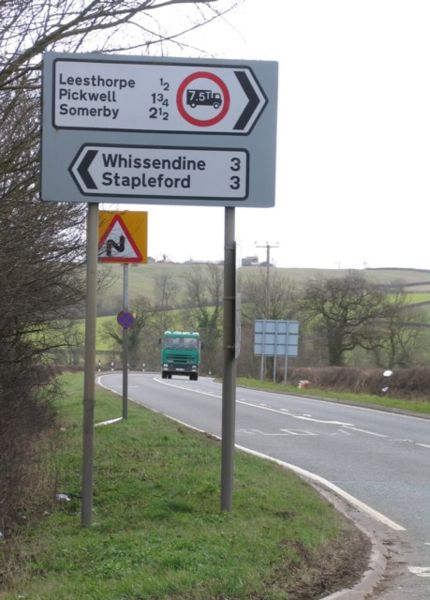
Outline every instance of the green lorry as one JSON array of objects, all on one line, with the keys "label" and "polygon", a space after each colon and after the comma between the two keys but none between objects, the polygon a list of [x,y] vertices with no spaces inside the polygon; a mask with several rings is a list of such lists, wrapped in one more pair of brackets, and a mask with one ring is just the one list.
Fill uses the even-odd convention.
[{"label": "green lorry", "polygon": [[190,380],[198,380],[198,376],[200,361],[200,354],[201,348],[199,332],[165,331],[161,340],[161,374],[162,378],[171,378],[172,374],[189,376]]}]

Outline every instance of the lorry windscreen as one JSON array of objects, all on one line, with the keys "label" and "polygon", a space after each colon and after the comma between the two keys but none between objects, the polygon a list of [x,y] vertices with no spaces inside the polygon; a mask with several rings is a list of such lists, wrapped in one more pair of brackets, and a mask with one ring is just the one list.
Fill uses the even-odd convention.
[{"label": "lorry windscreen", "polygon": [[194,338],[170,337],[164,339],[163,347],[169,349],[198,349],[198,339]]}]

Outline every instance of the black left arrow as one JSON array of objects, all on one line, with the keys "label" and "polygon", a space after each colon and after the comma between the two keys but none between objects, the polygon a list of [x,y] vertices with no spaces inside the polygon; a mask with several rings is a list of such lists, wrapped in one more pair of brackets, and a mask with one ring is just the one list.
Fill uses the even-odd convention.
[{"label": "black left arrow", "polygon": [[88,170],[90,166],[98,152],[97,150],[87,150],[77,170],[81,178],[87,189],[97,189],[97,186],[90,174]]},{"label": "black left arrow", "polygon": [[255,111],[258,107],[260,101],[258,96],[255,91],[245,71],[235,71],[235,74],[248,99],[248,102],[244,110],[241,114],[239,118],[234,127],[234,130],[244,130]]}]

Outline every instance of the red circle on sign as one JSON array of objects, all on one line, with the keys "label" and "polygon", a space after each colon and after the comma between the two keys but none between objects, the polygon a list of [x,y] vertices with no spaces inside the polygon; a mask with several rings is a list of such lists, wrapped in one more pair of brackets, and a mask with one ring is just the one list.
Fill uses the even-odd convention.
[{"label": "red circle on sign", "polygon": [[[192,74],[185,78],[185,79],[178,88],[176,100],[178,109],[182,117],[190,123],[197,126],[203,127],[207,127],[215,124],[222,120],[228,111],[230,106],[230,95],[226,84],[217,76],[209,72],[200,71]],[[183,103],[183,96],[186,88],[193,80],[203,78],[209,79],[219,86],[223,95],[223,108],[216,116],[209,119],[198,119],[194,117],[187,112]]]}]

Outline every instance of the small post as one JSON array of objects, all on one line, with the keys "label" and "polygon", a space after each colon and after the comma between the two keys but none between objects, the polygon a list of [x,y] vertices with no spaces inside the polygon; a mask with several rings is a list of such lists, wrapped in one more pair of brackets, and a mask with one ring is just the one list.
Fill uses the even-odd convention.
[{"label": "small post", "polygon": [[287,382],[288,359],[288,323],[286,324],[285,341],[285,353],[284,372],[284,384],[288,383]]},{"label": "small post", "polygon": [[[122,378],[122,415],[125,420],[128,418],[128,329],[123,326],[123,334],[122,357],[123,361]],[[128,312],[128,263],[123,263],[123,310]]]},{"label": "small post", "polygon": [[93,449],[94,427],[95,383],[96,359],[96,300],[98,245],[98,203],[89,203],[87,214],[86,287],[85,352],[83,415],[83,453],[81,523],[83,527],[90,527],[92,520],[93,486]]},{"label": "small post", "polygon": [[276,383],[276,379],[277,361],[277,357],[278,337],[278,325],[277,321],[275,321],[274,326],[275,326],[274,341],[274,345],[273,366],[273,383]]}]

